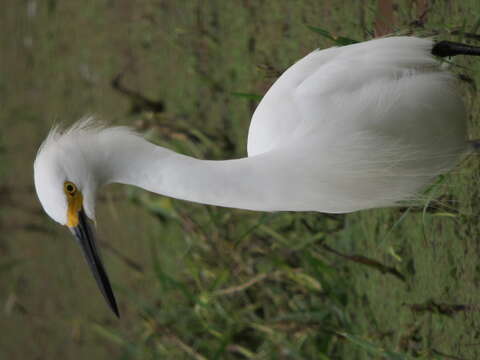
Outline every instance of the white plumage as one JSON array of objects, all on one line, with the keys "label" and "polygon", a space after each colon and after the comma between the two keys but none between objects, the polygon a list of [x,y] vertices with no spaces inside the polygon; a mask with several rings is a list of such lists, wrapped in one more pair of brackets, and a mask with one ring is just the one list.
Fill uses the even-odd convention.
[{"label": "white plumage", "polygon": [[[100,186],[113,182],[131,184],[159,194],[206,204],[263,211],[312,211],[342,213],[377,207],[392,206],[402,201],[417,199],[422,189],[438,175],[452,169],[468,148],[465,110],[453,76],[440,68],[439,64],[431,55],[433,44],[432,40],[410,37],[390,37],[337,48],[314,51],[290,67],[274,84],[261,101],[253,116],[248,136],[248,157],[234,160],[214,161],[194,159],[152,144],[125,127],[106,128],[98,125],[93,119],[82,120],[64,133],[55,127],[39,150],[34,166],[35,182],[38,196],[46,212],[59,223],[67,224],[67,210],[78,205],[73,200],[68,204],[64,189],[66,182],[74,184],[83,195],[82,204],[87,216],[93,220],[95,193]],[[84,233],[78,232],[78,237],[89,238]]]},{"label": "white plumage", "polygon": [[314,51],[288,69],[269,90],[255,111],[248,136],[248,158],[222,161],[209,161],[193,159],[150,144],[126,128],[104,128],[96,126],[94,120],[82,121],[64,133],[55,128],[41,148],[35,163],[35,182],[40,200],[50,216],[63,224],[65,215],[60,184],[66,179],[74,182],[87,193],[85,205],[92,217],[94,196],[98,186],[112,182],[133,184],[154,192],[182,199],[215,205],[266,211],[290,210],[295,211],[311,210],[334,213],[349,212],[369,208],[395,205],[398,201],[413,199],[436,175],[450,170],[467,149],[466,122],[465,110],[452,75],[440,69],[438,62],[431,56],[432,40],[409,37],[390,37],[342,47]]}]

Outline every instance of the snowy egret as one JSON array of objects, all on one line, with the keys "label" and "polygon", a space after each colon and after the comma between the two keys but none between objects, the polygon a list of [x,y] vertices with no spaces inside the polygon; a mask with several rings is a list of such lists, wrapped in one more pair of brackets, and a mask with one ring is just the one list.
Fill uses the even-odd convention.
[{"label": "snowy egret", "polygon": [[133,131],[124,127],[103,127],[93,119],[84,119],[66,130],[54,128],[40,147],[34,165],[34,179],[38,197],[46,213],[53,219],[69,228],[80,244],[99,287],[112,310],[118,315],[118,310],[110,284],[98,253],[89,220],[94,220],[94,197],[104,184],[115,183],[131,184],[156,193],[200,203],[262,211],[311,211],[342,213],[377,207],[392,206],[402,201],[418,198],[420,191],[437,176],[453,168],[461,156],[473,148],[467,139],[465,109],[455,85],[455,77],[442,69],[432,55],[449,56],[460,54],[479,54],[478,48],[447,42],[434,44],[432,40],[412,37],[389,37],[346,46],[314,51],[290,67],[270,88],[254,113],[248,135],[248,158],[214,161],[195,159],[149,143]]}]

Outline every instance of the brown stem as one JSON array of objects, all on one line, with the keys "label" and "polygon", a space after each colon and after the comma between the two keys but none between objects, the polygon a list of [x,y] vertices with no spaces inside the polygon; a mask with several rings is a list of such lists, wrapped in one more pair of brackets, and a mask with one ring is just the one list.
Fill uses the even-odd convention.
[{"label": "brown stem", "polygon": [[111,83],[112,88],[116,90],[122,94],[127,97],[132,101],[132,105],[131,112],[136,113],[144,111],[151,111],[155,113],[160,113],[165,111],[165,106],[163,101],[159,100],[152,100],[148,98],[144,95],[139,92],[130,89],[124,86],[122,82],[124,71],[115,76]]},{"label": "brown stem", "polygon": [[321,245],[325,250],[345,259],[353,262],[368,266],[377,270],[385,274],[386,273],[390,274],[396,277],[401,281],[406,282],[406,277],[393,267],[387,266],[377,261],[378,260],[371,259],[361,255],[346,255],[341,253],[325,244]]},{"label": "brown stem", "polygon": [[109,251],[122,261],[128,266],[138,272],[143,273],[144,271],[143,267],[135,261],[129,258],[107,242],[100,240],[100,244]]},{"label": "brown stem", "polygon": [[394,7],[393,0],[378,0],[378,6],[377,15],[375,21],[375,37],[381,37],[393,32],[394,24],[395,24]]}]

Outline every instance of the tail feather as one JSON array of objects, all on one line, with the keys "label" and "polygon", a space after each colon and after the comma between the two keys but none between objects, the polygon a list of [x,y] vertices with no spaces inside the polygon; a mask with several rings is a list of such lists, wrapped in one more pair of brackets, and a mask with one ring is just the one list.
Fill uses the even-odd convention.
[{"label": "tail feather", "polygon": [[480,47],[459,43],[448,41],[440,41],[434,45],[431,51],[433,55],[441,57],[446,57],[460,55],[465,55],[480,56]]}]

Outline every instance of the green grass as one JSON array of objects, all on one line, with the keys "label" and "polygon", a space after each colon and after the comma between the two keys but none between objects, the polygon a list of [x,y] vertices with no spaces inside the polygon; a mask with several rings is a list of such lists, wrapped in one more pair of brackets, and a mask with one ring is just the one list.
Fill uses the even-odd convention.
[{"label": "green grass", "polygon": [[[369,38],[376,10],[375,1],[262,1],[159,2],[155,1],[49,1],[11,2],[0,16],[4,31],[0,37],[2,57],[0,125],[1,236],[0,241],[0,357],[12,359],[54,358],[187,359],[472,359],[480,358],[478,323],[480,269],[478,265],[479,159],[471,158],[433,187],[428,196],[443,207],[435,211],[420,208],[371,210],[340,217],[311,213],[259,213],[206,206],[151,195],[138,189],[113,186],[101,192],[98,204],[98,231],[109,247],[101,246],[123,317],[117,321],[108,311],[69,233],[53,223],[42,213],[32,186],[32,164],[37,147],[54,121],[70,123],[87,113],[95,113],[113,123],[135,125],[153,142],[199,158],[220,159],[244,156],[249,119],[258,100],[282,70],[315,48]],[[462,32],[478,31],[480,8],[476,1],[435,1],[424,29],[413,29],[419,33],[439,32],[441,39],[462,40]],[[160,114],[145,112],[130,114],[131,102],[110,88],[112,78],[125,70],[124,84],[148,97],[164,101],[167,112]],[[480,137],[478,97],[472,88],[464,84],[465,99],[470,111],[470,132],[473,139]],[[399,33],[409,33],[414,11],[407,1],[400,1],[397,16]],[[480,60],[462,58],[455,69],[480,82]],[[398,271],[406,281],[384,271],[386,267]]]}]

